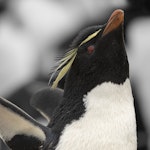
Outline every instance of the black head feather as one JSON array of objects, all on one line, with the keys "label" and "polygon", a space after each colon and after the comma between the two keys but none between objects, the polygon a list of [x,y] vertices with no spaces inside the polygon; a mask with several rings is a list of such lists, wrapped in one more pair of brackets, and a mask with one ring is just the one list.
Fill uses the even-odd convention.
[{"label": "black head feather", "polygon": [[[103,31],[105,27],[105,25],[104,24],[101,31],[96,37],[84,44],[80,47],[78,49],[77,55],[68,74],[66,79],[65,90],[65,96],[67,96],[71,94],[76,93],[76,95],[82,95],[86,94],[86,93],[97,85],[102,83],[111,81],[111,82],[119,84],[123,83],[129,75],[129,67],[127,58],[125,50],[123,33],[123,29],[122,25],[121,25],[110,33],[103,37],[102,36]],[[95,51],[91,54],[88,53],[88,47],[92,45],[93,46],[94,46]],[[95,29],[95,27],[92,28]]]}]

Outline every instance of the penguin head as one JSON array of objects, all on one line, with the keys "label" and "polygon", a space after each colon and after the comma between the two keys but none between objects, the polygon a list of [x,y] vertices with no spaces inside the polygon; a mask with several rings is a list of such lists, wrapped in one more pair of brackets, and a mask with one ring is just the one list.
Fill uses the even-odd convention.
[{"label": "penguin head", "polygon": [[[99,26],[93,26],[84,30],[77,36],[73,42],[71,47],[71,51],[66,54],[65,59],[67,63],[62,64],[63,68],[58,76],[58,79],[65,72],[65,68],[68,72],[65,84],[65,91],[72,89],[74,90],[76,88],[81,91],[87,92],[96,86],[104,82],[108,82],[110,81],[114,83],[118,83],[119,84],[124,82],[129,75],[129,69],[128,62],[125,50],[124,41],[123,31],[124,13],[123,11],[118,9],[113,12],[108,21],[105,25]],[[68,66],[69,72],[67,69]]]}]

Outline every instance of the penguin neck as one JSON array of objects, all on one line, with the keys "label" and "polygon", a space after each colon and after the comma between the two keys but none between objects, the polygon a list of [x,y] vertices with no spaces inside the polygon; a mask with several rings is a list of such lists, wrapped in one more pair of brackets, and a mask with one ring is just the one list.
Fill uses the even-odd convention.
[{"label": "penguin neck", "polygon": [[106,99],[119,100],[124,98],[126,100],[127,97],[126,96],[132,97],[132,93],[131,86],[129,78],[128,78],[122,83],[114,83],[110,81],[108,82],[104,82],[90,89],[93,89],[88,91],[90,92],[87,92],[87,89],[81,88],[82,87],[77,87],[71,88],[65,91],[64,96],[64,101],[65,101],[69,103],[70,100],[73,105],[71,106],[75,106],[78,102],[78,104],[86,106],[87,105],[83,104],[87,102],[86,98],[89,97],[88,99],[98,99],[98,102],[96,103],[100,103],[100,100]]},{"label": "penguin neck", "polygon": [[84,94],[85,95],[93,89],[98,85],[100,86],[104,84],[105,83],[109,83],[109,82],[115,85],[120,85],[124,83],[125,83],[126,79],[130,78],[129,77],[129,66],[127,65],[123,66],[125,67],[120,67],[121,70],[118,69],[118,67],[116,68],[117,72],[112,70],[115,68],[108,69],[107,72],[106,72],[99,70],[99,72],[101,72],[101,76],[100,73],[95,73],[90,75],[91,76],[89,79],[89,76],[83,75],[78,76],[76,73],[75,68],[74,70],[72,69],[69,73],[65,83],[64,93],[64,97],[66,100],[75,99],[73,100],[79,99],[83,99]]},{"label": "penguin neck", "polygon": [[[129,103],[133,103],[133,100],[131,88],[129,79],[127,78],[124,82],[119,84],[111,82],[104,82],[92,88],[89,92],[84,93],[86,92],[82,89],[84,88],[74,88],[74,90],[70,90],[73,88],[68,89],[64,95],[64,97],[62,102],[58,108],[57,108],[51,121],[49,127],[51,127],[53,132],[57,134],[58,136],[57,140],[55,144],[57,144],[57,143],[62,132],[66,126],[67,125],[71,124],[72,121],[76,121],[83,117],[88,113],[93,114],[89,116],[94,116],[95,113],[101,114],[101,111],[105,111],[106,116],[108,116],[111,111],[111,110],[115,105],[117,107],[118,105],[123,107],[124,103],[126,103],[126,101],[129,101]],[[110,106],[110,109],[107,107]]]},{"label": "penguin neck", "polygon": [[84,99],[83,99],[86,110],[87,111],[90,107],[90,109],[94,109],[97,108],[102,110],[105,106],[105,104],[122,103],[127,102],[127,101],[132,103],[133,101],[133,99],[131,87],[130,80],[127,78],[124,83],[118,84],[110,82],[106,82],[99,85],[94,88],[84,96]]},{"label": "penguin neck", "polygon": [[71,100],[71,99],[76,101],[78,99],[82,100],[84,95],[87,94],[87,90],[82,88],[83,87],[76,87],[72,88],[69,89],[65,90],[64,91],[64,99],[67,100]]},{"label": "penguin neck", "polygon": [[[120,90],[120,92],[123,91],[131,91],[131,90],[130,86],[131,87],[129,78],[127,77],[123,82],[119,83],[114,82],[110,81],[106,81],[101,83],[97,85],[96,84],[90,85],[90,84],[86,86],[77,86],[71,85],[73,86],[64,90],[64,99],[67,101],[74,100],[75,104],[77,99],[82,101],[85,95],[88,95],[86,94],[90,93],[95,90],[96,90],[98,94],[99,92],[99,97],[103,97],[109,95],[111,95],[113,91],[113,94]],[[120,97],[122,94],[124,93],[120,93]],[[119,87],[120,88],[115,88],[115,87]],[[128,84],[128,88],[127,86]]]},{"label": "penguin neck", "polygon": [[[129,78],[124,83],[118,84],[111,82],[105,82],[95,87],[89,92],[85,95],[83,100],[85,108],[85,112],[78,119],[74,118],[69,124],[65,125],[57,147],[59,149],[69,149],[73,146],[73,149],[85,149],[85,147],[89,150],[94,149],[98,150],[99,149],[111,149],[115,150],[124,148],[125,149],[136,149],[136,125],[134,108],[133,101],[132,93]],[[73,136],[73,140],[68,143],[68,139],[71,139]],[[89,143],[90,140],[90,145]]]}]

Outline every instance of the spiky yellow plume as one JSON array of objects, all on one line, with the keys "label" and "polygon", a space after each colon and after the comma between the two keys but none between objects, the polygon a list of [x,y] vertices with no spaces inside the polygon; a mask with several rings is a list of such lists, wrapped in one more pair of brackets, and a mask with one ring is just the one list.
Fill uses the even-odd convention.
[{"label": "spiky yellow plume", "polygon": [[56,73],[59,69],[60,71],[57,77],[53,83],[52,86],[52,88],[56,88],[60,80],[64,77],[71,67],[73,62],[74,62],[74,58],[75,59],[77,54],[78,48],[92,39],[98,35],[98,33],[102,30],[100,29],[90,35],[84,40],[81,43],[78,47],[71,50],[65,54],[64,58],[62,58],[59,62],[58,61],[59,65],[55,70],[51,76],[50,81],[50,83],[53,77]]}]

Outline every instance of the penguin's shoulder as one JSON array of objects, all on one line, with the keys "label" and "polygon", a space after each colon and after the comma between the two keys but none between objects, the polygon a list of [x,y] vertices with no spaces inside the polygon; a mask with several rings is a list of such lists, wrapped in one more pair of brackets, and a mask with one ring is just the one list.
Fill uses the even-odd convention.
[{"label": "penguin's shoulder", "polygon": [[[89,92],[83,99],[85,107],[85,113],[77,120],[73,120],[70,124],[66,125],[63,131],[57,146],[58,149],[64,148],[65,150],[72,149],[72,150],[77,149],[84,149],[89,150],[93,149],[97,150],[102,149],[110,148],[113,150],[125,148],[126,149],[134,149],[132,143],[136,143],[136,135],[132,131],[136,131],[134,107],[133,104],[133,99],[130,87],[130,83],[128,78],[125,83],[120,85],[109,82],[96,87]],[[66,143],[67,139],[72,139],[68,144]]]}]

